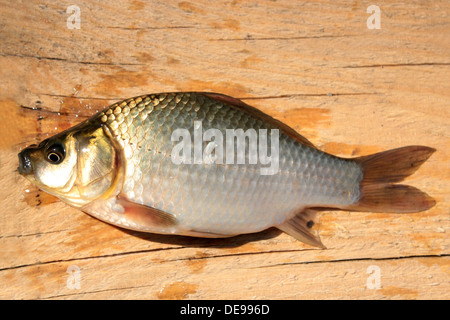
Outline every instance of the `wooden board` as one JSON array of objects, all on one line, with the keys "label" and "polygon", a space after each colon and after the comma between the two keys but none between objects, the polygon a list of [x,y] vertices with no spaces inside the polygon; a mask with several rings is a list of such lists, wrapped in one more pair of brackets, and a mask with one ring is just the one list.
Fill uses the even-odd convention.
[{"label": "wooden board", "polygon": [[[8,2],[0,6],[0,109],[2,113],[0,119],[0,299],[129,299],[261,299],[450,299],[450,205],[450,2],[379,1],[381,29],[369,29],[367,8],[374,3],[366,1],[191,1],[109,1],[102,4],[79,0],[81,29],[67,29],[68,9],[74,1],[46,1]],[[426,212],[405,215],[326,211],[321,216],[320,235],[328,250],[309,247],[274,229],[257,234],[214,240],[126,232],[101,222],[40,192],[17,173],[17,153],[23,148],[71,126],[118,100],[147,93],[190,90],[219,92],[237,97],[288,124],[325,151],[342,156],[357,156],[407,145],[417,144],[434,147],[438,151],[407,182],[433,195],[438,205]]]}]

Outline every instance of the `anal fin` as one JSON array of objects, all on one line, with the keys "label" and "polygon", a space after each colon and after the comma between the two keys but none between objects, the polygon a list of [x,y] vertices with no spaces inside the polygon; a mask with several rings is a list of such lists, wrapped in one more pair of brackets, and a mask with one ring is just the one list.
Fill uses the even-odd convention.
[{"label": "anal fin", "polygon": [[318,235],[315,235],[313,229],[317,222],[316,218],[317,210],[306,208],[297,214],[292,218],[275,227],[292,236],[296,239],[305,243],[312,246],[318,247],[324,249],[326,248],[321,241]]}]

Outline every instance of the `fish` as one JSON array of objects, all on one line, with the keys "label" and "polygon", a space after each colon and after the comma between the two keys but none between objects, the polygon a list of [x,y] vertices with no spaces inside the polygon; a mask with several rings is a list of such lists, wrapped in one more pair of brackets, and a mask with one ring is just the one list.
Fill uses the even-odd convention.
[{"label": "fish", "polygon": [[218,93],[198,92],[171,92],[143,95],[118,102],[75,126],[22,150],[18,155],[19,161],[18,172],[42,190],[94,217],[121,228],[151,233],[213,238],[222,238],[258,232],[275,227],[308,245],[325,248],[316,227],[319,210],[337,210],[394,213],[408,213],[428,210],[436,204],[433,198],[415,187],[398,183],[416,171],[437,150],[428,146],[413,145],[353,158],[338,157],[320,150],[291,127],[238,99]]}]

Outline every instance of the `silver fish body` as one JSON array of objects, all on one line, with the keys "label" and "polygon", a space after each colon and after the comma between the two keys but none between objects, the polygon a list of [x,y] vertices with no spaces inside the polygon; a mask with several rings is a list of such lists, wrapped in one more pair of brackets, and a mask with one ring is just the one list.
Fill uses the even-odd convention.
[{"label": "silver fish body", "polygon": [[[78,127],[100,128],[108,138],[115,151],[113,156],[104,161],[106,166],[114,166],[115,177],[106,179],[102,184],[110,183],[103,193],[94,199],[76,204],[61,198],[100,219],[118,226],[139,231],[209,237],[226,237],[244,233],[256,232],[275,226],[310,244],[321,246],[321,242],[309,232],[308,217],[303,213],[307,208],[318,207],[357,209],[363,197],[364,174],[371,158],[351,159],[340,158],[320,151],[304,138],[285,125],[236,99],[217,94],[191,93],[154,94],[129,99],[115,104],[88,120],[88,125]],[[269,166],[260,162],[250,163],[251,138],[244,139],[245,143],[245,160],[239,164],[226,162],[222,153],[222,161],[193,161],[191,156],[190,163],[179,163],[174,160],[174,147],[179,141],[174,141],[173,134],[177,128],[189,133],[189,137],[201,138],[201,156],[211,141],[205,138],[205,132],[211,129],[225,137],[230,129],[241,129],[244,133],[250,130],[260,134],[277,130],[277,170],[271,174],[262,174],[261,170]],[[414,171],[433,151],[429,148],[422,152]],[[199,154],[191,142],[188,155]],[[265,138],[270,151],[273,144],[271,138]],[[236,142],[233,150],[238,153]],[[424,210],[423,206],[413,210]],[[97,182],[98,178],[89,180]]]}]

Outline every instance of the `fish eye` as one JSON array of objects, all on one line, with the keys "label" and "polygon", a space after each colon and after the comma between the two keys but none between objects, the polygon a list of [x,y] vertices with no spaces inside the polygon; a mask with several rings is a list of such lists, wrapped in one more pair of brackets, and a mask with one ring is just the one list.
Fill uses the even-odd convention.
[{"label": "fish eye", "polygon": [[47,161],[53,164],[57,164],[61,163],[64,159],[65,155],[65,151],[63,146],[61,144],[57,143],[52,145],[47,149]]}]

